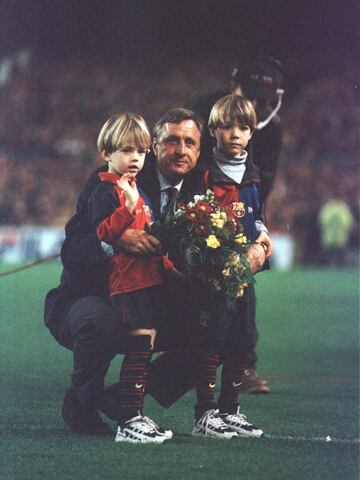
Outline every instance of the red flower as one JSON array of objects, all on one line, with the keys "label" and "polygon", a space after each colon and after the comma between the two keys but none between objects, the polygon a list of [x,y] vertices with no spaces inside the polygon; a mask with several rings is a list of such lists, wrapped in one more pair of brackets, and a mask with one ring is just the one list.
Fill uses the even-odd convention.
[{"label": "red flower", "polygon": [[206,201],[200,201],[194,206],[194,210],[198,211],[201,215],[209,215],[213,210],[213,206],[211,205]]}]

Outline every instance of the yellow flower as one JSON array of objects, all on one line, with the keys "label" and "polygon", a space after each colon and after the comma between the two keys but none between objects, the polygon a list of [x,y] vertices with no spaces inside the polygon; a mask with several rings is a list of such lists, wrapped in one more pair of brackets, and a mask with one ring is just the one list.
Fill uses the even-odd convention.
[{"label": "yellow flower", "polygon": [[217,248],[221,245],[216,236],[214,235],[209,235],[206,241],[208,247],[216,249]]},{"label": "yellow flower", "polygon": [[235,266],[239,264],[240,262],[240,258],[239,254],[235,253],[231,253],[228,258],[228,262],[227,263],[232,266]]},{"label": "yellow flower", "polygon": [[237,291],[236,296],[236,298],[241,298],[244,294],[244,290],[243,288],[239,288]]},{"label": "yellow flower", "polygon": [[234,242],[238,244],[243,244],[247,242],[247,240],[246,236],[241,233],[241,234],[236,235],[235,239],[234,237]]},{"label": "yellow flower", "polygon": [[244,291],[248,284],[247,282],[243,282],[238,285],[236,293],[236,298],[240,298],[244,295]]},{"label": "yellow flower", "polygon": [[240,263],[239,263],[234,266],[234,271],[237,273],[241,274],[245,272],[246,270],[246,268]]},{"label": "yellow flower", "polygon": [[211,223],[212,225],[216,225],[216,223],[219,218],[219,216],[215,213],[214,213],[210,215],[211,219]]},{"label": "yellow flower", "polygon": [[223,228],[225,223],[226,217],[226,213],[224,219],[222,212],[218,212],[220,211],[213,213],[210,215],[211,219],[211,224],[219,228]]},{"label": "yellow flower", "polygon": [[230,268],[228,267],[227,267],[222,270],[222,274],[225,278],[226,277],[230,276]]},{"label": "yellow flower", "polygon": [[224,221],[220,219],[219,219],[215,221],[215,226],[219,228],[223,228],[224,226]]}]

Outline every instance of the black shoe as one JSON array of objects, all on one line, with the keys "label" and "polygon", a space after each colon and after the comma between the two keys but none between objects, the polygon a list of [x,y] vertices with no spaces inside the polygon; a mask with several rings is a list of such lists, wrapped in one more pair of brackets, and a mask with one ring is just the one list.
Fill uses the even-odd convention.
[{"label": "black shoe", "polygon": [[102,404],[99,406],[99,410],[104,414],[111,420],[116,421],[121,417],[121,411],[119,405],[119,393],[120,383],[116,383],[110,387],[106,388],[103,394]]},{"label": "black shoe", "polygon": [[110,427],[105,423],[102,420],[96,409],[89,409],[82,406],[72,389],[69,389],[65,395],[62,408],[62,416],[65,422],[71,431],[78,434],[105,436],[113,436],[114,434]]}]

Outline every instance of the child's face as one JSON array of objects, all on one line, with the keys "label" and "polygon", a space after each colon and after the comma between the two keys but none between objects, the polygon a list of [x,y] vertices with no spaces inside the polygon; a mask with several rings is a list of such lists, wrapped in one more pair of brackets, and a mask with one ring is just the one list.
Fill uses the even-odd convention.
[{"label": "child's face", "polygon": [[230,124],[226,124],[219,127],[214,131],[214,135],[216,139],[217,143],[217,148],[223,151],[229,155],[234,156],[239,155],[246,147],[252,135],[251,128],[247,125],[241,124],[236,120]]},{"label": "child's face", "polygon": [[121,175],[125,173],[131,173],[134,177],[140,172],[143,167],[146,153],[146,149],[140,148],[130,144],[131,145],[124,145],[114,152],[110,154],[105,154],[104,157],[108,164],[108,172],[117,174]]}]

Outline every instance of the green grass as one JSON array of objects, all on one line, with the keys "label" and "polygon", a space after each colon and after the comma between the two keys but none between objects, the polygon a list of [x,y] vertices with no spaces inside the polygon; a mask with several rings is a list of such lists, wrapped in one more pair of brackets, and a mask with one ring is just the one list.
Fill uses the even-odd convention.
[{"label": "green grass", "polygon": [[[191,480],[250,479],[283,480],[358,479],[359,427],[358,407],[359,395],[358,274],[354,271],[309,270],[286,272],[269,272],[259,275],[257,281],[259,342],[258,347],[258,371],[270,379],[272,393],[267,396],[241,395],[242,410],[271,437],[258,440],[240,439],[228,442],[190,437],[194,392],[188,393],[174,406],[166,411],[150,398],[146,401],[147,414],[175,431],[174,439],[163,446],[114,445],[113,440],[76,436],[68,431],[60,415],[63,394],[68,385],[72,359],[71,354],[56,343],[43,325],[42,312],[44,295],[58,282],[60,265],[53,263],[1,278],[0,299],[1,310],[0,329],[1,346],[0,351],[1,405],[0,411],[1,455],[0,478],[8,480],[67,479],[87,480],[108,479],[137,480],[187,479]],[[108,376],[108,384],[116,381],[121,358],[114,361]],[[328,435],[334,439],[330,443],[320,440]]]}]

